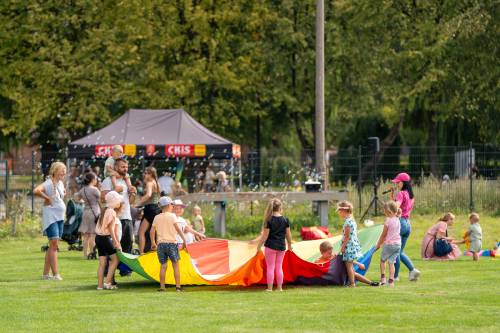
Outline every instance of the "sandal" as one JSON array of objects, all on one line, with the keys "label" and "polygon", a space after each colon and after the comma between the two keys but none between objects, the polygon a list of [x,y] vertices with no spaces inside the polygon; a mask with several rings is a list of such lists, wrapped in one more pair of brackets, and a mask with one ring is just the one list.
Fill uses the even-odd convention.
[{"label": "sandal", "polygon": [[183,292],[184,290],[180,287],[176,287],[176,292]]},{"label": "sandal", "polygon": [[160,288],[156,291],[160,292],[164,292],[167,290],[164,288]]}]

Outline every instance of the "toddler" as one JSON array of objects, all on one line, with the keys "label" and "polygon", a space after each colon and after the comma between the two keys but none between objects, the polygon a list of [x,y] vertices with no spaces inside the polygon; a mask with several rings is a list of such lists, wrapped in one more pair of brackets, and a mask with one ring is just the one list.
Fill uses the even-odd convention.
[{"label": "toddler", "polygon": [[[123,149],[121,145],[114,145],[112,148],[112,152],[110,157],[105,161],[104,176],[105,178],[109,176],[111,179],[113,189],[117,189],[116,177],[119,174],[115,170],[115,160],[119,159],[123,157]],[[124,179],[126,183],[129,190],[133,187],[130,180],[130,176],[127,174]],[[117,190],[118,193],[122,191]]]}]

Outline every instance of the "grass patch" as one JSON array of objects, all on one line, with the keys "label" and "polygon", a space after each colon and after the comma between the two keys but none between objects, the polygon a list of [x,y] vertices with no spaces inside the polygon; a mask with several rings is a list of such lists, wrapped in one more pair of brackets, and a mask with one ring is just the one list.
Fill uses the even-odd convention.
[{"label": "grass patch", "polygon": [[[142,278],[136,274],[127,278],[116,276],[121,288],[117,291],[95,291],[97,262],[81,259],[81,252],[69,252],[61,245],[60,268],[64,281],[40,281],[44,256],[39,247],[47,242],[42,237],[5,239],[0,242],[0,253],[3,269],[0,278],[0,332],[52,332],[60,330],[67,332],[111,332],[164,330],[186,332],[307,332],[410,332],[414,331],[479,332],[498,332],[498,298],[500,291],[498,276],[500,260],[483,258],[476,264],[467,256],[453,262],[427,262],[420,259],[420,242],[427,228],[436,220],[437,216],[421,216],[413,219],[413,229],[407,251],[423,275],[417,283],[407,281],[407,271],[403,267],[402,280],[394,289],[359,286],[356,290],[334,287],[318,287],[288,286],[284,293],[265,293],[262,287],[243,288],[231,286],[217,287],[186,287],[186,293],[177,294],[171,289],[162,294],[156,292],[157,285]],[[484,246],[489,248],[500,236],[500,225],[495,217],[482,217],[481,224],[484,231]],[[456,224],[449,234],[458,235],[467,227],[465,216],[459,216]],[[378,252],[367,276],[378,280]],[[241,236],[250,239],[255,235]]]}]

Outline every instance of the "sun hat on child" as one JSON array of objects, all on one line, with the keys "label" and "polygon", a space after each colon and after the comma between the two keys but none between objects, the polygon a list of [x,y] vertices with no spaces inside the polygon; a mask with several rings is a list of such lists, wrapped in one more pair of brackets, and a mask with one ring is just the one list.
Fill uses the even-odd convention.
[{"label": "sun hat on child", "polygon": [[173,204],[173,202],[171,198],[167,196],[164,196],[160,198],[158,203],[160,207],[164,207]]},{"label": "sun hat on child", "polygon": [[408,174],[403,172],[404,173],[399,173],[392,181],[393,183],[406,182],[410,181],[411,179],[411,178]]},{"label": "sun hat on child", "polygon": [[118,208],[123,201],[123,197],[115,191],[110,191],[105,196],[105,200],[108,208]]},{"label": "sun hat on child", "polygon": [[175,206],[179,206],[186,207],[186,206],[181,199],[175,199],[173,202],[173,203]]}]

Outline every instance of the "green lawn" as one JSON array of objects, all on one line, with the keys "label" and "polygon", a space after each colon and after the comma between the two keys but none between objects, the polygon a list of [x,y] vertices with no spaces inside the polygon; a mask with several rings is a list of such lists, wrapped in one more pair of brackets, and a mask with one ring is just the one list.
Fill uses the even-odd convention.
[{"label": "green lawn", "polygon": [[[7,332],[132,332],[151,332],[160,329],[166,332],[338,332],[498,332],[500,328],[500,259],[483,258],[476,264],[467,256],[453,262],[425,262],[420,259],[420,242],[427,227],[436,217],[421,217],[413,220],[413,231],[407,251],[422,272],[422,278],[416,283],[407,281],[407,270],[403,268],[402,281],[393,289],[362,286],[358,288],[288,286],[284,293],[265,293],[262,287],[243,288],[237,287],[186,287],[186,293],[179,294],[172,291],[160,294],[155,291],[158,286],[136,275],[128,278],[117,277],[120,289],[116,291],[95,291],[97,261],[81,260],[81,252],[68,252],[63,245],[59,257],[63,281],[42,281],[43,254],[39,248],[44,242],[44,238],[4,240],[0,241],[0,255],[2,259],[2,273],[0,277],[0,332]],[[481,221],[485,237],[484,247],[490,247],[500,236],[500,219],[491,217]],[[377,280],[379,254],[375,255],[368,276]],[[465,218],[461,216],[451,234],[459,235],[466,226]]]}]

